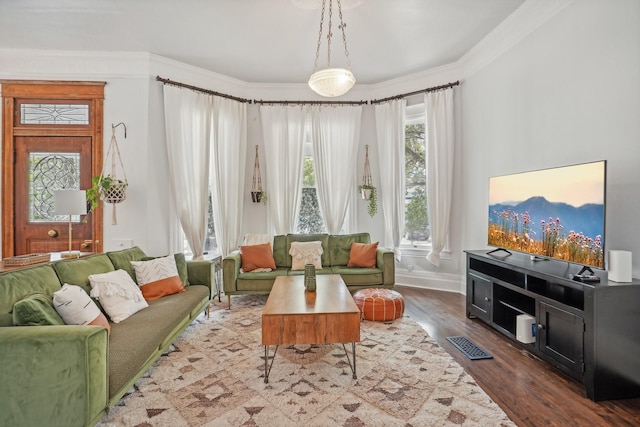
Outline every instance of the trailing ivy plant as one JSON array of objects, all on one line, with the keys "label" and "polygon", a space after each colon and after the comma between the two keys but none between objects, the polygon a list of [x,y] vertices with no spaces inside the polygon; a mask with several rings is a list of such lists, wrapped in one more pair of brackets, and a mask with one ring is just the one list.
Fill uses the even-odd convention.
[{"label": "trailing ivy plant", "polygon": [[[367,184],[362,185],[358,186],[359,190],[363,193],[363,198],[369,202],[367,207],[368,213],[372,218],[377,212],[377,190],[375,186]],[[370,194],[368,199],[365,198],[363,190],[370,190]]]}]

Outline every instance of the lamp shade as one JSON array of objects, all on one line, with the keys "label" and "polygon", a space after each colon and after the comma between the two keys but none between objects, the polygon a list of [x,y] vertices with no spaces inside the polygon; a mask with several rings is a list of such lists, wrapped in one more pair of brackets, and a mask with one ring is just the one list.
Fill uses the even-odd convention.
[{"label": "lamp shade", "polygon": [[54,207],[55,215],[83,215],[87,213],[86,190],[62,190],[60,191],[54,191]]},{"label": "lamp shade", "polygon": [[326,69],[320,70],[312,74],[308,83],[311,89],[318,94],[325,97],[336,97],[344,94],[350,90],[355,84],[356,80],[352,72],[346,69],[335,68]]}]

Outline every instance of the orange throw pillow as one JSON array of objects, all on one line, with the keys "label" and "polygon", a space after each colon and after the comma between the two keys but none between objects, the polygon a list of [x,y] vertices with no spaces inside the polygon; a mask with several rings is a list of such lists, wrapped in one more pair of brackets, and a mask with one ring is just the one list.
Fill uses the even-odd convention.
[{"label": "orange throw pillow", "polygon": [[173,276],[153,281],[139,287],[145,300],[150,301],[158,299],[164,296],[171,295],[177,293],[186,292],[182,282],[178,276]]},{"label": "orange throw pillow", "polygon": [[376,257],[378,245],[379,242],[369,244],[365,244],[353,242],[351,246],[348,267],[376,268]]},{"label": "orange throw pillow", "polygon": [[268,243],[244,246],[240,246],[240,251],[242,268],[244,272],[249,272],[259,268],[265,268],[276,269],[276,267],[272,252],[271,245]]}]

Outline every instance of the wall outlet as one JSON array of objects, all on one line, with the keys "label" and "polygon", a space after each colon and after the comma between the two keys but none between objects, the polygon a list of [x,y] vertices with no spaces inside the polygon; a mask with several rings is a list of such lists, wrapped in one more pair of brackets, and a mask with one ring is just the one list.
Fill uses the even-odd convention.
[{"label": "wall outlet", "polygon": [[119,249],[127,249],[133,247],[133,239],[112,239],[112,247]]}]

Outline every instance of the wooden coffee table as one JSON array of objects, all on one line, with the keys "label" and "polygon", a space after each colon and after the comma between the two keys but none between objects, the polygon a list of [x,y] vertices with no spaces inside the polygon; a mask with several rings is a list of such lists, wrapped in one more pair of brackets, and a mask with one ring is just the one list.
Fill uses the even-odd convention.
[{"label": "wooden coffee table", "polygon": [[[327,344],[338,343],[342,344],[353,374],[353,378],[356,379],[356,355],[355,344],[360,341],[360,311],[340,275],[316,275],[316,292],[305,292],[304,275],[297,276],[280,276],[276,278],[262,314],[262,343],[265,347],[265,377],[264,382],[268,384],[268,377],[279,345],[314,344]],[[353,365],[349,357],[344,343],[352,343]],[[272,359],[269,365],[269,348],[272,344],[276,346]]]}]

